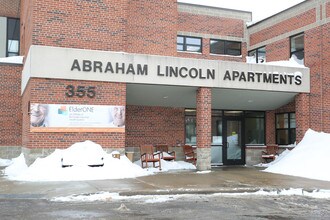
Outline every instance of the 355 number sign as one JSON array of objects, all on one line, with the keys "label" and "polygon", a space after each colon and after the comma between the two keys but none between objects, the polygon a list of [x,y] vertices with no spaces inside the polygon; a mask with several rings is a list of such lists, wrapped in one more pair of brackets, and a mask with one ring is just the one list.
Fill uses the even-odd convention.
[{"label": "355 number sign", "polygon": [[93,86],[78,86],[76,87],[72,85],[68,85],[66,88],[67,91],[66,91],[65,95],[68,97],[72,97],[76,96],[81,97],[87,96],[87,97],[91,98],[95,97],[96,93],[95,91],[95,87]]}]

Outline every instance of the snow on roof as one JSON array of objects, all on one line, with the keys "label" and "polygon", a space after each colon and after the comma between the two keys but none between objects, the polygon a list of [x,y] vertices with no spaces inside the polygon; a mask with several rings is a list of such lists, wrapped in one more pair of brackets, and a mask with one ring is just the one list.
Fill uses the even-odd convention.
[{"label": "snow on roof", "polygon": [[[289,60],[276,61],[268,62],[264,62],[259,64],[262,65],[272,65],[276,66],[291,67],[303,68],[307,68],[304,64],[304,60],[300,60],[295,56],[293,55]],[[252,56],[246,56],[246,63],[256,63],[256,57]]]},{"label": "snow on roof", "polygon": [[23,56],[14,56],[10,57],[0,58],[0,63],[6,63],[19,64],[23,64]]}]

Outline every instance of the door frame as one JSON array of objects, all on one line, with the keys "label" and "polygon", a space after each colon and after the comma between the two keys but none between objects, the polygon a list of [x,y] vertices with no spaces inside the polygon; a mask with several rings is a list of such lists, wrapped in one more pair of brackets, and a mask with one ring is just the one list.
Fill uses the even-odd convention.
[{"label": "door frame", "polygon": [[[244,126],[244,117],[240,116],[223,116],[223,126],[222,130],[223,134],[222,136],[223,140],[222,139],[223,146],[222,151],[223,161],[223,165],[244,165],[246,161],[245,160],[245,153],[246,155],[245,148],[245,138],[244,131],[245,133]],[[241,132],[240,130],[241,136],[241,159],[237,160],[227,159],[227,122],[229,121],[239,121],[241,124]]]}]

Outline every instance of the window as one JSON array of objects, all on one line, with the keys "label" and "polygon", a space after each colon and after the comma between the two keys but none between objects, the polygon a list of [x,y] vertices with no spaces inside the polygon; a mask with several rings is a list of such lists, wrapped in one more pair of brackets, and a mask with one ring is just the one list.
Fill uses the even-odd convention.
[{"label": "window", "polygon": [[245,143],[253,145],[254,144],[264,144],[265,142],[265,113],[263,112],[251,112],[247,111],[246,113],[245,111]]},{"label": "window", "polygon": [[[211,125],[212,127],[211,132],[212,140],[212,145],[222,145],[222,141],[223,135],[222,131],[223,127],[223,119],[235,117],[244,120],[244,136],[245,144],[250,145],[261,145],[265,144],[265,112],[259,111],[232,111],[212,110],[212,118]],[[196,145],[196,109],[185,109],[185,143],[191,145]],[[293,124],[290,126],[293,127]]]},{"label": "window", "polygon": [[220,40],[211,39],[210,42],[210,53],[213,54],[230,55],[237,56],[241,55],[241,42],[230,41]]},{"label": "window", "polygon": [[284,113],[280,114],[276,114],[276,143],[279,144],[283,145],[292,144],[295,142],[296,136],[296,124],[295,113]]},{"label": "window", "polygon": [[177,36],[177,51],[181,51],[194,52],[201,53],[202,51],[202,38],[196,37],[181,36]]},{"label": "window", "polygon": [[290,57],[294,57],[298,60],[303,62],[302,63],[303,65],[304,55],[304,34],[300,34],[298,35],[297,35],[290,37]]},{"label": "window", "polygon": [[186,116],[185,119],[185,135],[186,139],[185,143],[191,145],[196,145],[196,116]]},{"label": "window", "polygon": [[248,56],[251,57],[251,63],[262,63],[266,62],[266,51],[265,47],[260,47],[260,48],[250,51],[249,50]]},{"label": "window", "polygon": [[14,56],[18,56],[19,54],[20,29],[20,21],[19,19],[9,18],[7,20],[7,48],[6,55],[7,57]]}]

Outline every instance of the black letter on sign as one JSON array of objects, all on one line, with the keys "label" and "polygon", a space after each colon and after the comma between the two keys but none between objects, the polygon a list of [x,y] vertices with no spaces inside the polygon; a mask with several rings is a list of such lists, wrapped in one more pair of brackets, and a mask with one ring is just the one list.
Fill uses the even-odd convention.
[{"label": "black letter on sign", "polygon": [[229,71],[227,70],[226,72],[223,80],[227,80],[225,79],[231,80],[231,77]]},{"label": "black letter on sign", "polygon": [[92,69],[92,62],[88,60],[83,60],[83,71],[88,72],[90,72]]},{"label": "black letter on sign", "polygon": [[79,65],[79,63],[77,59],[75,59],[72,65],[71,70],[72,72],[75,68],[76,69],[79,71],[81,71],[81,69]]},{"label": "black letter on sign", "polygon": [[302,77],[300,75],[296,75],[298,76],[295,76],[295,84],[297,85],[301,85],[302,83],[302,79],[301,81]]}]

